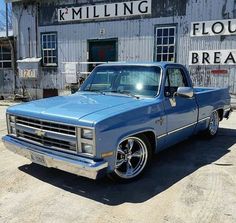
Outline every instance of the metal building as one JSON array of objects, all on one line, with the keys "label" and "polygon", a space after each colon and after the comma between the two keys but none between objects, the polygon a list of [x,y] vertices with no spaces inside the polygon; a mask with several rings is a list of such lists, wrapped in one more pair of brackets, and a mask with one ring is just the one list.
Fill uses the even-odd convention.
[{"label": "metal building", "polygon": [[[18,89],[26,88],[31,96],[40,98],[69,92],[72,84],[76,86],[79,81],[77,77],[90,71],[95,66],[96,62],[113,61],[173,61],[184,64],[189,68],[195,85],[229,87],[231,93],[236,94],[236,0],[125,0],[121,1],[115,0],[106,1],[102,0],[46,0],[38,1],[22,0],[8,0],[5,2],[12,2],[13,14],[13,29],[16,40],[17,61],[21,63],[24,58],[38,58],[39,66],[25,66],[19,66],[17,77]],[[94,62],[89,65],[83,62]]]}]

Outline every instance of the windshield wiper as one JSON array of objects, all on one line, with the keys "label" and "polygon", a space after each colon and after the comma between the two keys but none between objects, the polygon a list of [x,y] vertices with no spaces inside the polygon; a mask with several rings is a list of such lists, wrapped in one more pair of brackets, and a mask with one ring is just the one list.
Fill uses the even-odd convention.
[{"label": "windshield wiper", "polygon": [[117,91],[110,91],[108,92],[114,93],[123,94],[134,98],[139,99],[140,97],[131,93],[131,92],[126,90],[122,91],[121,90]]},{"label": "windshield wiper", "polygon": [[130,91],[120,91],[122,90],[117,91],[113,90],[114,91],[110,90],[112,91],[108,90],[110,91],[106,90],[108,91],[104,90],[104,91],[95,90],[83,90],[89,92],[94,92],[99,93],[105,95],[108,93],[112,93],[123,94],[134,98],[139,99],[140,97],[131,93]]},{"label": "windshield wiper", "polygon": [[97,93],[104,94],[104,91],[96,90],[91,90],[87,89],[89,90],[82,90],[88,92],[93,92]]}]

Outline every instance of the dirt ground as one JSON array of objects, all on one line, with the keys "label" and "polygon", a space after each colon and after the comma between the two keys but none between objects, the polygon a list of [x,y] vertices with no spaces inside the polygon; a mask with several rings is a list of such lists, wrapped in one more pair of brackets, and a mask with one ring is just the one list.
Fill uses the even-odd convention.
[{"label": "dirt ground", "polygon": [[[94,181],[57,170],[44,168],[6,150],[0,140],[0,222],[25,222],[58,222],[93,222],[97,223],[118,222],[140,223],[163,222],[177,223],[188,222],[210,223],[214,222],[221,223],[236,222],[236,112],[235,111],[229,120],[221,122],[221,128],[217,137],[208,141],[198,137],[194,137],[155,156],[153,160],[151,169],[138,181],[128,184],[116,184],[106,179]],[[6,106],[0,106],[0,137],[6,134],[5,112]]]}]

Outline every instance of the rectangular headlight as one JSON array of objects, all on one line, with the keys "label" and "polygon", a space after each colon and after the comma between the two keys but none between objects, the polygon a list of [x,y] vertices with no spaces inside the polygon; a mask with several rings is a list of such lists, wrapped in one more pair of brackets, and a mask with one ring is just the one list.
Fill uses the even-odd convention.
[{"label": "rectangular headlight", "polygon": [[10,118],[10,122],[15,123],[16,119],[16,117],[11,115]]},{"label": "rectangular headlight", "polygon": [[93,138],[93,130],[89,129],[82,129],[81,134],[81,138],[92,140]]},{"label": "rectangular headlight", "polygon": [[6,115],[7,119],[7,122],[8,134],[12,134],[16,135],[16,131],[15,127],[16,121],[16,117],[12,115],[8,114]]},{"label": "rectangular headlight", "polygon": [[82,143],[82,153],[94,154],[93,153],[93,145],[88,144],[84,143]]},{"label": "rectangular headlight", "polygon": [[10,134],[10,115],[8,114],[6,114],[6,118],[7,126],[8,134]]},{"label": "rectangular headlight", "polygon": [[78,127],[76,131],[77,137],[77,152],[80,154],[88,155],[90,156],[94,156],[95,154],[95,147],[96,149],[95,142],[95,131],[92,127],[91,129],[87,127]]}]

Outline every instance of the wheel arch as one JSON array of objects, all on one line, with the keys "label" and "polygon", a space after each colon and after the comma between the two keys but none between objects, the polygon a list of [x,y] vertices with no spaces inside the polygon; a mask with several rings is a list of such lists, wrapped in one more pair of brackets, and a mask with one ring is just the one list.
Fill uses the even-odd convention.
[{"label": "wheel arch", "polygon": [[[156,143],[156,139],[155,132],[152,130],[145,130],[143,131],[135,132],[131,134],[126,134],[124,137],[123,136],[119,142],[118,146],[124,141],[130,139],[128,138],[133,138],[134,140],[138,140],[143,146],[141,147],[145,147],[146,151],[146,153],[141,153],[147,155],[143,155],[142,154],[143,164],[138,165],[133,169],[136,171],[134,176],[129,177],[125,177],[121,172],[120,174],[119,166],[116,167],[117,154],[119,153],[118,149],[117,147],[116,156],[114,170],[114,171],[109,174],[110,178],[116,181],[122,181],[126,182],[131,181],[134,179],[136,179],[141,176],[147,167],[150,166],[150,162],[155,148]],[[127,163],[130,162],[126,160],[125,162]],[[130,159],[131,158],[127,158],[125,159]],[[125,158],[121,158],[119,159],[123,159]],[[124,170],[120,171],[124,172]],[[136,169],[139,168],[138,170]]]},{"label": "wheel arch", "polygon": [[155,152],[157,143],[157,138],[154,130],[150,129],[147,129],[139,131],[126,134],[119,138],[117,142],[117,146],[118,148],[119,144],[127,138],[132,136],[136,136],[136,137],[141,134],[145,135],[149,141],[152,147],[153,152]]},{"label": "wheel arch", "polygon": [[138,134],[135,135],[137,136],[141,134],[145,135],[149,141],[152,148],[152,152],[155,153],[157,141],[156,140],[156,136],[154,132],[152,131],[146,131],[142,132]]}]

